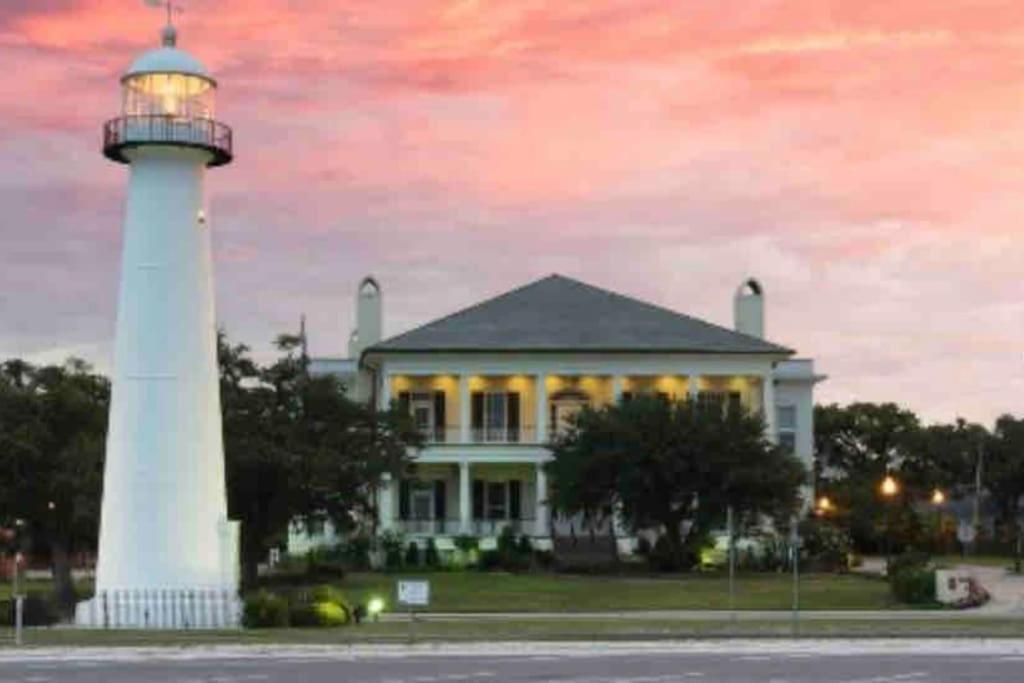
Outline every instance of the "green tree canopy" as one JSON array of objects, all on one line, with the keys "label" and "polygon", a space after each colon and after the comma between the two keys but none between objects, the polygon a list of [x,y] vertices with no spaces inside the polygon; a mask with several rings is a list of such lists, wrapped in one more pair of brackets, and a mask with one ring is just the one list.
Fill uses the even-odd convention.
[{"label": "green tree canopy", "polygon": [[36,367],[19,360],[9,361],[0,366],[0,468],[5,483],[0,488],[0,521],[12,525],[19,519],[33,543],[49,554],[54,575],[56,596],[62,608],[71,609],[76,598],[71,572],[70,556],[74,551],[94,548],[97,533],[102,484],[104,446],[110,390],[108,380],[96,374],[83,360],[71,359],[63,365]]},{"label": "green tree canopy", "polygon": [[268,549],[284,542],[291,522],[314,529],[328,519],[340,530],[350,529],[358,518],[376,519],[376,491],[386,473],[397,477],[410,466],[409,450],[423,443],[409,417],[396,409],[377,411],[367,403],[358,403],[346,398],[345,388],[335,376],[311,376],[300,336],[282,335],[275,342],[282,356],[269,367],[260,368],[251,360],[247,346],[230,344],[221,334],[219,346],[229,508],[231,517],[241,521],[243,578],[248,582],[255,581],[257,563],[267,556]]},{"label": "green tree canopy", "polygon": [[721,523],[729,505],[742,517],[752,519],[760,513],[787,520],[799,507],[799,486],[805,479],[804,467],[798,460],[766,439],[763,419],[743,411],[703,408],[691,402],[672,403],[652,397],[640,397],[633,401],[582,411],[564,433],[555,438],[548,470],[552,477],[552,500],[556,509],[571,514],[606,516],[617,510],[625,523],[636,529],[659,527],[677,564],[683,561],[683,523],[690,522],[690,533],[699,533]]}]

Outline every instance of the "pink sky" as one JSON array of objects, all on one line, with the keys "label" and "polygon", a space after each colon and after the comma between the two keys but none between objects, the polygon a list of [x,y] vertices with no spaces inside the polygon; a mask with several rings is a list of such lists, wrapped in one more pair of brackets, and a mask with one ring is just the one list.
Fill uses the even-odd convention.
[{"label": "pink sky", "polygon": [[[219,317],[232,336],[266,352],[269,340],[307,315],[314,354],[342,355],[350,324],[352,292],[360,276],[373,272],[385,286],[386,331],[391,334],[554,271],[724,324],[731,324],[731,294],[743,276],[757,275],[767,288],[767,336],[814,358],[831,379],[820,387],[819,401],[895,400],[934,420],[963,416],[985,421],[1018,407],[1024,390],[1024,261],[1019,200],[1024,194],[1024,5],[1012,0],[815,0],[728,2],[644,0],[443,0],[392,1],[186,0],[179,44],[203,60],[221,81],[218,116],[236,131],[236,163],[209,175],[216,243]],[[109,368],[126,170],[99,153],[100,124],[119,112],[118,75],[138,53],[156,44],[162,16],[137,0],[37,0],[0,3],[0,206],[0,353],[54,361],[72,352]]]}]

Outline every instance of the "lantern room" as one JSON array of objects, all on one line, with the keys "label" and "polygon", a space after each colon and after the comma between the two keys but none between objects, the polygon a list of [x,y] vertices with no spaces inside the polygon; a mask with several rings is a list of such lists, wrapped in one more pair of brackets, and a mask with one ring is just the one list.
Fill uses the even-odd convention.
[{"label": "lantern room", "polygon": [[179,146],[199,148],[211,152],[210,167],[230,163],[232,157],[231,128],[214,120],[216,82],[203,65],[188,53],[177,48],[175,27],[169,25],[163,29],[161,47],[147,52],[136,59],[122,78],[122,115],[106,123],[104,129],[104,153],[110,159],[124,163],[130,163],[126,150],[146,145]]}]

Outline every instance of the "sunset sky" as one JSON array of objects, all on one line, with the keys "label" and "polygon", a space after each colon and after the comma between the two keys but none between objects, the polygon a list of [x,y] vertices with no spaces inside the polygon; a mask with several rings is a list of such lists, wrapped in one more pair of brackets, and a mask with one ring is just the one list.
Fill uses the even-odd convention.
[{"label": "sunset sky", "polygon": [[[357,279],[372,272],[384,285],[386,333],[391,334],[555,271],[729,326],[732,294],[742,277],[756,275],[767,289],[767,336],[813,358],[830,379],[819,387],[818,401],[894,400],[933,421],[964,417],[988,422],[1001,412],[1024,413],[1024,240],[1024,4],[1017,0],[562,0],[185,0],[178,45],[202,59],[219,79],[218,117],[235,129],[236,163],[209,173],[220,320],[231,336],[266,354],[274,334],[295,329],[304,311],[314,355],[344,355]],[[73,353],[109,370],[127,169],[101,157],[100,124],[119,113],[119,75],[139,52],[157,45],[163,15],[138,0],[0,0],[0,355],[55,361]]]}]

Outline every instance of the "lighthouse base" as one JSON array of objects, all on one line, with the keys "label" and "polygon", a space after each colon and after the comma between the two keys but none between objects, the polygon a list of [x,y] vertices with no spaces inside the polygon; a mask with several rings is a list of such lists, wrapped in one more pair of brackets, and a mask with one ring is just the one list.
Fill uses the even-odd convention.
[{"label": "lighthouse base", "polygon": [[[136,629],[213,629],[236,628],[241,625],[242,602],[238,595],[239,575],[239,522],[221,518],[217,525],[219,571],[213,573],[205,586],[178,585],[171,587],[145,579],[161,575],[168,576],[167,567],[155,565],[129,576],[125,586],[110,582],[110,574],[105,574],[102,560],[97,582],[97,591],[92,599],[78,603],[75,612],[75,625],[85,628]],[[100,558],[116,565],[117,556],[127,556],[129,552],[118,548],[112,558]],[[118,573],[112,574],[125,580],[125,573]]]},{"label": "lighthouse base", "polygon": [[241,601],[234,591],[196,589],[119,589],[99,592],[95,597],[76,606],[75,625],[85,628],[136,629],[213,629],[236,628],[240,626],[242,606]]}]

